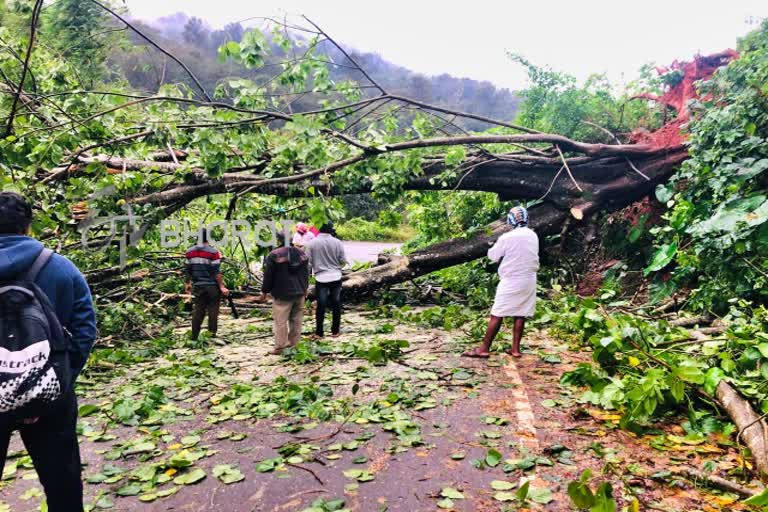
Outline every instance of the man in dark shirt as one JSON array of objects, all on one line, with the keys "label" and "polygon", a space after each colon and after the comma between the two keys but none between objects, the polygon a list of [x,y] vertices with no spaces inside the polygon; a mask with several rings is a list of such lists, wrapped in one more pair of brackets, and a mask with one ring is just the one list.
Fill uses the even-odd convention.
[{"label": "man in dark shirt", "polygon": [[224,286],[220,269],[221,255],[219,251],[209,243],[207,230],[203,229],[201,233],[201,243],[190,248],[186,253],[186,264],[185,268],[186,282],[186,291],[194,296],[191,338],[197,341],[206,312],[208,316],[208,329],[212,336],[216,336],[220,303],[221,296],[229,296],[229,290]]},{"label": "man in dark shirt", "polygon": [[266,300],[267,293],[273,296],[273,312],[275,343],[275,348],[271,353],[279,355],[287,348],[294,346],[299,342],[301,335],[305,301],[309,283],[309,265],[308,258],[302,250],[296,247],[286,245],[284,236],[280,233],[278,240],[280,246],[269,254],[265,261],[261,300]]}]

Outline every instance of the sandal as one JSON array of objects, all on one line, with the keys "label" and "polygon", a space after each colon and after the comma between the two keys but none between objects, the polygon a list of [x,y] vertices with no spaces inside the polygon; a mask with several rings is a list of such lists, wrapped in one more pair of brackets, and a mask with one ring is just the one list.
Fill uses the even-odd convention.
[{"label": "sandal", "polygon": [[491,356],[489,352],[482,352],[479,348],[475,348],[462,354],[462,357],[473,358],[487,359]]}]

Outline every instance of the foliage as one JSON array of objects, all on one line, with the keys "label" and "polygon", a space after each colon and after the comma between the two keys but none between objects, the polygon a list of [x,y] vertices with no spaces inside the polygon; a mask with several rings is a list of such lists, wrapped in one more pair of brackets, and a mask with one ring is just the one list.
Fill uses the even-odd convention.
[{"label": "foliage", "polygon": [[573,504],[579,509],[586,509],[592,512],[615,512],[617,509],[617,505],[613,496],[613,492],[611,484],[607,482],[600,484],[596,491],[592,491],[588,483],[591,476],[591,470],[587,469],[582,474],[578,480],[570,482],[567,489],[568,494]]},{"label": "foliage", "polygon": [[643,102],[630,101],[630,97],[637,92],[649,92],[655,85],[647,72],[642,74],[640,79],[630,84],[623,93],[617,93],[617,89],[603,75],[592,75],[581,85],[574,77],[543,67],[537,66],[520,55],[510,54],[511,59],[525,68],[531,85],[522,93],[524,100],[516,121],[526,126],[550,133],[558,133],[579,140],[590,140],[611,143],[616,142],[602,128],[617,136],[627,134],[641,124],[649,129],[659,128],[662,118],[658,113],[651,112]]},{"label": "foliage", "polygon": [[[375,222],[370,221],[360,218],[354,218],[336,226],[336,230],[340,238],[344,240],[374,241],[385,242],[407,242],[413,235],[413,231],[406,225],[402,225],[398,224],[394,226],[388,225],[381,221]],[[381,220],[382,215],[378,216]]]},{"label": "foliage", "polygon": [[103,9],[93,2],[76,0],[61,0],[54,3],[46,12],[49,19],[43,21],[45,30],[50,32],[50,39],[63,58],[71,62],[86,87],[92,87],[101,77],[104,72],[104,64],[111,47],[120,42],[120,34],[110,21],[109,16]]},{"label": "foliage", "polygon": [[693,118],[689,125],[691,158],[686,161],[668,184],[659,186],[656,191],[657,198],[669,206],[663,225],[654,230],[659,246],[647,273],[666,269],[668,263],[674,262],[669,283],[662,283],[657,275],[657,286],[664,286],[668,292],[681,287],[693,288],[690,306],[699,309],[713,309],[719,312],[728,311],[730,298],[737,297],[765,301],[768,285],[768,258],[768,195],[766,191],[768,162],[768,64],[768,22],[739,43],[740,57],[717,71],[710,81],[700,84],[702,100],[690,106]]},{"label": "foliage", "polygon": [[648,320],[636,315],[624,313],[597,299],[583,299],[564,293],[547,305],[544,315],[562,335],[573,336],[591,346],[595,366],[585,363],[562,375],[561,383],[570,386],[585,386],[590,389],[582,397],[582,401],[617,411],[622,414],[621,425],[629,429],[644,424],[667,413],[687,408],[691,431],[707,431],[711,422],[707,411],[712,411],[708,396],[712,394],[721,379],[728,379],[758,410],[768,411],[768,391],[764,384],[768,369],[768,310],[763,306],[750,308],[750,304],[735,302],[723,321],[729,326],[723,335],[707,342],[697,341],[691,343],[687,330],[673,326],[663,320]]}]

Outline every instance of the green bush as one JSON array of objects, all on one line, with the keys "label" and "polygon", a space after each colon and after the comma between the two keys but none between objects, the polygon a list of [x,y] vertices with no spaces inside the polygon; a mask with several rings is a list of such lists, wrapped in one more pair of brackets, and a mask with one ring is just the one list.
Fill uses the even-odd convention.
[{"label": "green bush", "polygon": [[344,240],[372,241],[387,242],[403,242],[407,241],[415,235],[413,231],[408,225],[385,226],[377,222],[373,222],[360,218],[353,218],[346,222],[337,226],[336,229],[340,238]]}]

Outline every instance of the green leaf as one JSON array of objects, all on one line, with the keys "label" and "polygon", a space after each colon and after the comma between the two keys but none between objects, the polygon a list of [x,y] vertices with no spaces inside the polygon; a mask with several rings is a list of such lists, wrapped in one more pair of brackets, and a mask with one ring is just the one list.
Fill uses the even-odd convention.
[{"label": "green leaf", "polygon": [[670,200],[671,200],[674,195],[674,190],[670,187],[668,187],[662,184],[658,184],[655,190],[655,194],[657,199],[660,203],[666,204]]},{"label": "green leaf", "polygon": [[244,480],[245,477],[239,469],[228,464],[221,464],[215,466],[212,471],[213,475],[225,484],[230,484]]},{"label": "green leaf", "polygon": [[515,486],[515,484],[507,481],[494,480],[489,484],[494,490],[503,491],[512,490]]},{"label": "green leaf", "polygon": [[678,247],[676,243],[662,245],[662,246],[657,249],[649,265],[644,271],[644,276],[660,270],[667,266],[673,259],[677,253]]},{"label": "green leaf", "polygon": [[190,448],[196,445],[201,441],[201,437],[198,435],[190,435],[181,438],[180,443],[185,446],[185,447]]},{"label": "green leaf", "polygon": [[709,369],[705,375],[704,385],[705,391],[711,394],[714,393],[720,381],[726,376],[724,371],[718,367],[714,367]]},{"label": "green leaf", "polygon": [[533,487],[529,489],[527,498],[536,503],[543,504],[548,504],[554,499],[551,490],[548,488],[543,488]]},{"label": "green leaf", "polygon": [[260,462],[256,465],[256,471],[261,473],[270,472],[274,470],[278,467],[284,465],[284,460],[280,457],[275,458],[267,459]]},{"label": "green leaf", "polygon": [[505,502],[513,501],[517,499],[516,493],[501,491],[494,493],[493,497],[496,501]]},{"label": "green leaf", "polygon": [[764,506],[768,506],[768,489],[766,489],[760,493],[745,500],[743,503],[750,505],[761,507]]},{"label": "green leaf", "polygon": [[500,462],[502,460],[502,456],[500,452],[494,449],[489,449],[485,457],[485,462],[488,466],[493,467],[497,466]]},{"label": "green leaf", "polygon": [[701,369],[697,367],[693,366],[679,366],[674,369],[674,374],[682,380],[689,383],[698,384],[703,384],[705,380],[705,376]]},{"label": "green leaf", "polygon": [[437,507],[443,509],[449,510],[454,508],[454,502],[449,498],[445,498],[443,499],[438,501],[436,504]]},{"label": "green leaf", "polygon": [[568,495],[575,506],[580,509],[584,509],[592,507],[595,503],[595,496],[587,484],[583,479],[578,481],[573,481],[568,484],[567,491]]},{"label": "green leaf", "polygon": [[115,493],[119,496],[134,496],[138,495],[141,491],[141,484],[138,482],[131,482],[119,488]]},{"label": "green leaf", "polygon": [[203,480],[206,476],[205,471],[199,468],[196,468],[191,471],[174,478],[173,482],[177,485],[189,485],[194,484]]},{"label": "green leaf", "polygon": [[463,499],[465,498],[463,494],[457,490],[453,488],[449,487],[444,487],[442,490],[440,495],[445,498],[456,499]]},{"label": "green leaf", "polygon": [[99,406],[92,404],[85,404],[80,406],[77,414],[81,417],[86,417],[100,410]]},{"label": "green leaf", "polygon": [[590,512],[616,512],[617,508],[617,504],[612,495],[612,488],[611,484],[606,482],[599,486],[595,494],[596,503],[590,510]]},{"label": "green leaf", "polygon": [[516,491],[515,495],[519,500],[524,502],[527,498],[529,494],[530,488],[530,483],[531,482],[527,481]]},{"label": "green leaf", "polygon": [[157,446],[152,442],[147,441],[145,442],[140,442],[128,448],[124,453],[126,455],[130,455],[149,452],[153,451]]}]

